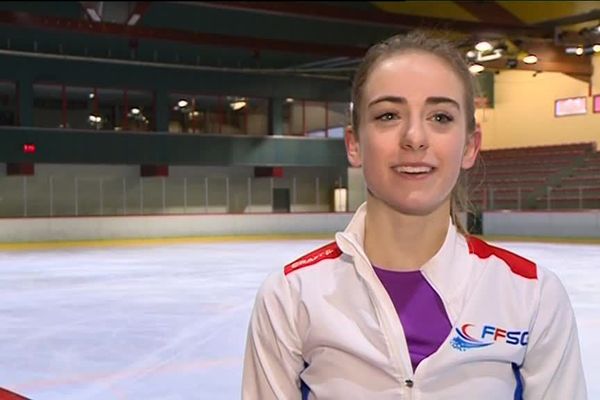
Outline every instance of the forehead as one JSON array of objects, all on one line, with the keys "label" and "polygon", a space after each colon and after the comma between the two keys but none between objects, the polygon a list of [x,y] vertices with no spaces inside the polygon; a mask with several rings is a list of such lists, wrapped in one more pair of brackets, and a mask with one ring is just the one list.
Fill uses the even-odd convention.
[{"label": "forehead", "polygon": [[418,51],[409,51],[386,57],[378,62],[371,70],[364,86],[365,103],[376,97],[384,95],[401,96],[411,100],[416,100],[439,96],[452,98],[461,104],[464,102],[464,89],[463,84],[459,76],[447,62],[441,58],[429,53]]}]

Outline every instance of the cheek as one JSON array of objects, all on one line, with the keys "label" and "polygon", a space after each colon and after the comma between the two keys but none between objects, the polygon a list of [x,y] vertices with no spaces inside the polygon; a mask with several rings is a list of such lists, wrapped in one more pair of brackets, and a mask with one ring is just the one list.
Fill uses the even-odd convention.
[{"label": "cheek", "polygon": [[362,143],[362,153],[363,161],[370,162],[371,164],[375,164],[380,161],[386,157],[388,153],[392,153],[394,149],[393,144],[386,135],[373,135],[369,137],[365,137]]},{"label": "cheek", "polygon": [[465,140],[457,139],[462,136],[457,135],[453,137],[443,137],[440,141],[438,148],[440,158],[443,159],[447,166],[458,170],[461,168],[465,149]]}]

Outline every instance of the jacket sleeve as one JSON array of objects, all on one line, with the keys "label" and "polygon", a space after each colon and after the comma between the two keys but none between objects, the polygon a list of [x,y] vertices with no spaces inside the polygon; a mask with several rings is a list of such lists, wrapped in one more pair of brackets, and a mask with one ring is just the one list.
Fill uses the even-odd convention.
[{"label": "jacket sleeve", "polygon": [[523,398],[527,400],[557,400],[561,399],[582,400],[587,399],[585,379],[581,359],[576,322],[571,304],[567,293],[556,275],[547,269],[540,269],[541,287],[537,314],[530,332],[529,342],[523,365],[520,370],[523,384]]},{"label": "jacket sleeve", "polygon": [[287,280],[282,271],[269,276],[258,292],[249,325],[243,369],[242,388],[242,400],[283,400],[300,399],[300,380],[299,376],[304,367],[304,363],[301,352],[301,343],[295,325],[294,317],[297,306],[293,300],[291,290]]}]

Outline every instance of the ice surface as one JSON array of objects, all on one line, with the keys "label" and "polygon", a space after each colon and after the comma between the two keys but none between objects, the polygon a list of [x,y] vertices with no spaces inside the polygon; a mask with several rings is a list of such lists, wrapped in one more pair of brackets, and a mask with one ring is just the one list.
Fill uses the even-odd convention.
[{"label": "ice surface", "polygon": [[[249,316],[257,288],[269,273],[326,242],[322,240],[310,241],[276,241],[208,244],[204,243],[172,244],[162,246],[83,248],[37,251],[0,252],[0,386],[13,390],[37,400],[139,400],[186,400],[195,399],[226,400],[239,399],[243,353]],[[600,326],[600,246],[527,243],[500,243],[505,247],[548,267],[558,274],[571,297],[577,318],[590,399],[600,399],[600,335],[592,333]]]}]

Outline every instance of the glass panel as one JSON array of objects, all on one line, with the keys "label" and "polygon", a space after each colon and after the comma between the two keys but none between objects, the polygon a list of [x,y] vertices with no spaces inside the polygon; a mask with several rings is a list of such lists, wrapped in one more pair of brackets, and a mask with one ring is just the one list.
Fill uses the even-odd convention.
[{"label": "glass panel", "polygon": [[206,202],[206,186],[209,180],[202,177],[187,177],[187,213],[203,213],[207,211]]},{"label": "glass panel", "polygon": [[306,123],[305,130],[307,136],[318,137],[325,137],[326,122],[326,105],[324,102],[306,101],[304,102],[305,110],[305,117]]},{"label": "glass panel", "polygon": [[26,176],[27,198],[27,216],[45,217],[50,215],[50,179],[47,177]]},{"label": "glass panel", "polygon": [[345,127],[351,124],[349,103],[339,102],[333,102],[328,104],[328,137],[333,138],[343,138],[344,134]]},{"label": "glass panel", "polygon": [[126,201],[126,197],[124,197],[123,186],[123,182],[125,178],[101,178],[101,190],[102,194],[101,201],[102,205],[101,210],[102,215],[120,215],[124,214],[124,201]]},{"label": "glass panel", "polygon": [[229,179],[230,190],[229,211],[227,212],[234,213],[244,213],[249,211],[248,207],[249,205],[248,200],[248,178],[243,176],[231,176]]},{"label": "glass panel", "polygon": [[35,84],[33,87],[33,94],[34,98],[33,103],[33,124],[35,127],[56,128],[63,127],[62,102],[62,86],[54,84]]},{"label": "glass panel", "polygon": [[271,199],[271,178],[256,178],[251,181],[252,188],[251,189],[251,206],[248,211],[255,212],[272,212]]},{"label": "glass panel", "polygon": [[127,100],[127,112],[125,116],[127,122],[123,124],[128,130],[142,132],[151,131],[155,130],[155,114],[153,93],[147,91],[127,90],[125,99]]},{"label": "glass panel", "polygon": [[208,179],[208,212],[217,213],[223,213],[227,212],[227,186],[225,177],[212,177]]},{"label": "glass panel", "polygon": [[6,177],[0,177],[0,217],[7,217],[24,216],[24,208],[23,204],[24,202],[23,177],[11,176]]},{"label": "glass panel", "polygon": [[184,186],[184,179],[177,177],[173,177],[165,179],[165,184],[166,188],[165,191],[166,213],[175,214],[181,214],[185,212],[184,207],[184,192],[186,188]]},{"label": "glass panel", "polygon": [[226,102],[224,109],[223,122],[220,133],[235,135],[246,133],[247,125],[248,100],[243,97],[228,97],[225,98]]},{"label": "glass panel", "polygon": [[102,119],[102,124],[100,125],[100,129],[109,130],[121,130],[124,110],[124,101],[123,90],[109,89],[98,88],[96,92],[98,107],[98,114]]},{"label": "glass panel", "polygon": [[67,127],[75,129],[88,129],[101,130],[107,120],[100,115],[99,104],[96,91],[92,88],[87,87],[66,87],[67,109]]},{"label": "glass panel", "polygon": [[252,98],[247,100],[248,102],[246,117],[246,128],[245,132],[250,135],[255,135],[259,136],[268,135],[269,124],[268,120],[269,116],[268,105],[268,100],[260,98]]},{"label": "glass panel", "polygon": [[78,210],[75,200],[76,199],[75,188],[75,177],[59,176],[51,177],[52,181],[52,204],[53,216],[70,216],[75,215]]},{"label": "glass panel", "polygon": [[16,85],[12,82],[0,82],[0,125],[17,125],[17,116],[16,93]]},{"label": "glass panel", "polygon": [[282,131],[283,135],[292,135],[294,128],[293,123],[293,119],[292,114],[293,116],[294,106],[295,100],[291,98],[288,98],[283,101],[282,106]]},{"label": "glass panel", "polygon": [[101,215],[100,179],[98,178],[87,178],[79,177],[77,180],[77,186],[78,216]]},{"label": "glass panel", "polygon": [[[286,100],[286,105],[284,105],[284,123],[286,120],[289,127],[285,133],[291,135],[304,135],[306,131],[306,118],[304,105],[304,101],[300,100],[295,100],[288,104]],[[286,113],[286,108],[288,110]]]},{"label": "glass panel", "polygon": [[[142,198],[143,207],[142,212],[144,214],[163,214],[163,185],[165,178],[163,177],[145,177],[141,179],[143,200]],[[166,197],[166,182],[164,186]]]}]

